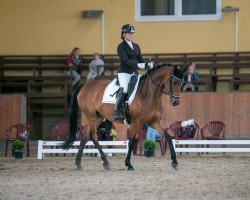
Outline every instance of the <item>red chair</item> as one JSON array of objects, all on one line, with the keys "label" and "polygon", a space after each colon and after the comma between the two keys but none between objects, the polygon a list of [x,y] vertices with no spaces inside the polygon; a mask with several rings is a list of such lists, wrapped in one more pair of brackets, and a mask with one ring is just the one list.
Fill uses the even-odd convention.
[{"label": "red chair", "polygon": [[[66,141],[68,139],[69,135],[69,131],[70,127],[69,123],[65,122],[64,122],[56,125],[52,130],[50,134],[50,140],[55,141]],[[76,141],[77,140],[81,140],[81,135],[83,131],[86,126],[83,127],[79,122],[77,125]]]},{"label": "red chair", "polygon": [[[136,155],[137,153],[137,148],[139,142],[140,157],[142,155],[143,141],[146,140],[146,132],[143,128],[143,126],[140,126],[138,133],[135,139],[134,149],[133,150],[133,154]],[[159,142],[161,151],[161,156],[164,156],[166,153],[166,142],[165,137],[161,137],[160,139],[156,139],[156,142]],[[127,130],[127,139],[129,140],[131,138],[130,135],[129,130]]]},{"label": "red chair", "polygon": [[[30,133],[33,129],[32,126],[24,123],[19,123],[21,124],[16,124],[11,126],[10,128],[6,130],[6,135],[5,139],[6,139],[5,157],[7,157],[8,147],[9,142],[12,142],[17,139],[21,140],[25,142],[26,150],[26,154],[29,158],[30,153],[29,142],[29,137]],[[12,148],[12,156],[14,156],[14,152]],[[13,133],[13,131],[15,128],[15,133]]]},{"label": "red chair", "polygon": [[[168,133],[173,136],[174,139],[179,140],[194,140],[199,139],[199,135],[200,129],[199,125],[195,122],[196,128],[195,133],[193,137],[180,137],[179,135],[182,121],[177,121],[175,122],[174,122],[170,125],[169,126],[167,129]],[[185,145],[186,149],[188,146],[189,145]],[[179,146],[182,147],[182,145]]]},{"label": "red chair", "polygon": [[201,130],[201,139],[204,140],[224,140],[225,138],[225,133],[226,127],[224,123],[220,121],[210,121],[212,122],[208,122]]},{"label": "red chair", "polygon": [[[220,121],[210,121],[212,122],[208,122],[201,130],[201,139],[204,140],[224,140],[225,138],[225,133],[226,127],[224,123]],[[209,145],[207,145],[207,148],[209,148]],[[225,145],[223,145],[221,146],[225,147]],[[208,152],[207,153],[208,155]]]},{"label": "red chair", "polygon": [[[63,122],[58,124],[57,124],[52,130],[50,134],[50,140],[53,141],[65,141],[67,140],[69,136],[70,124],[67,122]],[[87,125],[83,126],[79,123],[77,123],[77,127],[76,140],[79,141],[81,140],[81,137],[83,132],[87,127]],[[64,157],[67,154],[63,154]],[[58,156],[58,154],[55,155]],[[55,147],[58,148],[60,147]],[[52,146],[51,148],[53,148]],[[52,157],[52,154],[51,155]]]}]

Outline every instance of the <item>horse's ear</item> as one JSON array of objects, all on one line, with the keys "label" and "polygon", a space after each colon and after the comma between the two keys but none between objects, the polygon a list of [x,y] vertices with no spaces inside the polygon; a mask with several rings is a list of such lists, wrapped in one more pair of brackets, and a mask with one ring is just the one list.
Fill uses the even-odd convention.
[{"label": "horse's ear", "polygon": [[178,69],[177,65],[172,66],[174,67],[174,75],[177,75],[178,73]]},{"label": "horse's ear", "polygon": [[188,70],[189,66],[188,65],[186,66],[185,67],[181,69],[181,71],[183,74]]}]

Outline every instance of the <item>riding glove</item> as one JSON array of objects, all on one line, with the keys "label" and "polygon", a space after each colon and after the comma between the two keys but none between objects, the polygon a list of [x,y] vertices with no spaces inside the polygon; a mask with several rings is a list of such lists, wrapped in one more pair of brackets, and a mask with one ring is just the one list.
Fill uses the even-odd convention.
[{"label": "riding glove", "polygon": [[146,69],[144,68],[148,69],[152,69],[153,67],[153,63],[139,63],[137,64],[138,68],[142,69]]}]

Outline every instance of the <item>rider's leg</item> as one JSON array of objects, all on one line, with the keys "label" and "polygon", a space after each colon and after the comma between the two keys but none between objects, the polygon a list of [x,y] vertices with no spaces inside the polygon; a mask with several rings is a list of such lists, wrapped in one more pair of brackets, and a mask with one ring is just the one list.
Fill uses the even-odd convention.
[{"label": "rider's leg", "polygon": [[120,120],[122,117],[120,113],[120,109],[125,99],[126,95],[127,94],[123,92],[123,88],[122,87],[117,95],[117,98],[115,107],[115,111],[113,116],[113,120]]},{"label": "rider's leg", "polygon": [[117,97],[117,99],[115,107],[115,111],[113,116],[113,120],[120,120],[122,116],[120,114],[120,109],[125,99],[127,92],[128,88],[128,84],[131,78],[131,74],[123,73],[118,73],[118,78],[120,85],[121,89],[118,94]]}]

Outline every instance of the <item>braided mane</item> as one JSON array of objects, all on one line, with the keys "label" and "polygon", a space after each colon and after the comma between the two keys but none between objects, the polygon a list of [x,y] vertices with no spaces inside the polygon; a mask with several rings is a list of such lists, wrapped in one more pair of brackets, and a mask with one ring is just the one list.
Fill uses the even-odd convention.
[{"label": "braided mane", "polygon": [[173,67],[173,65],[168,63],[169,64],[164,63],[160,65],[159,65],[156,67],[147,71],[148,72],[141,76],[141,79],[144,79],[148,76],[146,75],[150,75],[155,71],[163,67]]}]

